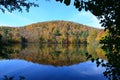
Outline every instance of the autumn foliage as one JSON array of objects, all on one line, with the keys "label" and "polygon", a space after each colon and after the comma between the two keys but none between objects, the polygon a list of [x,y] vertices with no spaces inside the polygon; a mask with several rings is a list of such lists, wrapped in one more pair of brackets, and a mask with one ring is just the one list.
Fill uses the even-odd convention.
[{"label": "autumn foliage", "polygon": [[1,38],[3,42],[12,43],[16,43],[14,42],[19,43],[30,42],[35,43],[33,42],[38,42],[42,44],[44,43],[55,44],[76,44],[91,43],[97,41],[99,41],[99,37],[100,39],[102,32],[103,34],[103,30],[101,29],[94,28],[84,25],[76,23],[65,21],[48,21],[50,22],[45,22],[37,23],[21,27],[3,27],[5,26],[0,27],[0,33],[2,37],[3,38]]}]

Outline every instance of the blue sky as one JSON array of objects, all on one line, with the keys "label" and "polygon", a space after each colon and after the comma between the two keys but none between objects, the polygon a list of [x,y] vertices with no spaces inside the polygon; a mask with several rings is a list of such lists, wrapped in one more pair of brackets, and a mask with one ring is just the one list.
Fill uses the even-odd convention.
[{"label": "blue sky", "polygon": [[6,26],[22,26],[34,23],[46,21],[56,20],[60,20],[71,21],[79,23],[86,25],[92,26],[94,27],[101,28],[99,22],[96,17],[89,12],[81,11],[80,13],[73,5],[73,4],[72,2],[70,6],[66,6],[65,4],[57,2],[54,0],[49,1],[43,0],[39,1],[36,2],[39,3],[39,7],[32,7],[29,12],[28,14],[26,11],[22,11],[24,12],[22,13],[15,11],[11,13],[7,12],[7,11],[4,13],[3,14],[0,10],[0,25],[3,26],[3,25]]}]

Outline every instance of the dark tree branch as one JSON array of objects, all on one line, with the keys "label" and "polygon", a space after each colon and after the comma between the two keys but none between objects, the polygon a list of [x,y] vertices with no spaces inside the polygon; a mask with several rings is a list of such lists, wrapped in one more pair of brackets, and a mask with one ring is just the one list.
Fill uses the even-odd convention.
[{"label": "dark tree branch", "polygon": [[23,10],[24,7],[28,13],[30,8],[30,7],[34,6],[32,7],[38,7],[38,4],[34,3],[35,2],[30,2],[27,0],[0,0],[0,10],[3,12],[7,11],[6,10],[10,12],[17,10],[20,12],[24,11]]}]

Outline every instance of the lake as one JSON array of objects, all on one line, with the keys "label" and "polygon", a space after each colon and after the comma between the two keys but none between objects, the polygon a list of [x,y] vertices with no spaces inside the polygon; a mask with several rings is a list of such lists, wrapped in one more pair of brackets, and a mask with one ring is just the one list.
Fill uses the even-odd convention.
[{"label": "lake", "polygon": [[1,48],[0,55],[0,80],[108,80],[104,77],[103,73],[105,70],[105,68],[100,65],[98,68],[96,62],[92,62],[90,59],[86,59],[89,57],[85,54],[89,54],[92,55],[93,58],[98,58],[99,56],[99,60],[107,60],[105,56],[105,52],[99,47],[98,46],[86,45],[45,45],[32,44],[26,45],[22,45],[18,44],[16,45],[12,45],[7,47]]}]

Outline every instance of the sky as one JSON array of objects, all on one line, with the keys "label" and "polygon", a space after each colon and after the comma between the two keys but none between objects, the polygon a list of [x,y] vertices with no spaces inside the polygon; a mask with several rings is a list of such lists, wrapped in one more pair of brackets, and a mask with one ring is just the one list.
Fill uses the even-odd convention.
[{"label": "sky", "polygon": [[[45,0],[37,0],[39,1],[34,1],[39,4],[39,7],[31,7],[29,12],[26,12],[24,9],[22,13],[21,12],[15,11],[11,13],[7,12],[7,11],[4,13],[3,14],[1,10],[0,13],[0,26],[12,26],[16,27],[23,26],[34,23],[48,21],[61,20],[70,21],[82,24],[87,25],[92,27],[101,28],[101,25],[99,24],[99,20],[93,15],[89,12],[81,11],[80,13],[73,5],[73,4],[72,2],[70,6],[67,6],[63,3],[57,2],[54,0],[47,1]],[[32,1],[34,0],[30,0]]]}]

